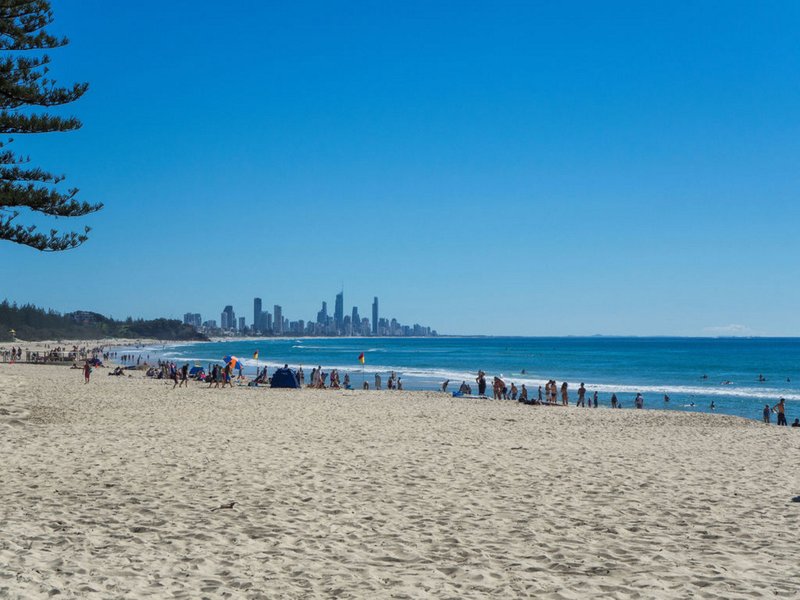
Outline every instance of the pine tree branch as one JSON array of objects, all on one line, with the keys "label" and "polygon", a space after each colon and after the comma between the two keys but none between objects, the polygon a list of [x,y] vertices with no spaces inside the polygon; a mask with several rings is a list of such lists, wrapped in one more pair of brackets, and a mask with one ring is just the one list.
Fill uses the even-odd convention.
[{"label": "pine tree branch", "polygon": [[76,201],[77,189],[72,189],[63,194],[53,189],[38,186],[32,183],[22,184],[0,180],[0,208],[9,208],[26,207],[34,211],[51,216],[62,217],[71,217],[84,216],[102,209],[102,203],[92,204]]},{"label": "pine tree branch", "polygon": [[12,223],[13,217],[7,218],[0,217],[0,240],[5,240],[15,243],[28,246],[41,251],[48,252],[62,251],[75,248],[87,241],[90,228],[86,227],[83,234],[72,232],[62,234],[55,230],[51,230],[49,235],[38,233],[35,226],[26,227]]}]

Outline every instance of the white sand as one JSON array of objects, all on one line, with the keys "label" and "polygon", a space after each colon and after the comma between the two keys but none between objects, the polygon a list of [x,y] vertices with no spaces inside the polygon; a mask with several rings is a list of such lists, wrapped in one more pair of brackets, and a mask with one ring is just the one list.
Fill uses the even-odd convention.
[{"label": "white sand", "polygon": [[[800,568],[797,564],[800,505],[789,500],[800,493],[800,432],[724,416],[626,410],[526,407],[513,402],[454,399],[438,393],[287,391],[247,388],[217,390],[194,384],[189,390],[141,377],[115,378],[95,369],[90,385],[83,385],[81,372],[62,367],[0,364],[0,598],[122,598],[590,598],[800,598]],[[234,500],[234,509],[209,510]]]}]

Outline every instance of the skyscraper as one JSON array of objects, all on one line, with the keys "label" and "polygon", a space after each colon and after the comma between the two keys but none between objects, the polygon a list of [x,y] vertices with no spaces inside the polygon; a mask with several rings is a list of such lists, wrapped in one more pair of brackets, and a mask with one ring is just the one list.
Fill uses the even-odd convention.
[{"label": "skyscraper", "polygon": [[254,330],[259,331],[263,330],[262,303],[262,299],[257,297],[254,300],[254,307],[253,326]]},{"label": "skyscraper", "polygon": [[362,334],[360,326],[361,326],[361,319],[358,312],[358,308],[354,306],[352,310],[351,322],[352,330],[352,335],[360,335]]},{"label": "skyscraper", "polygon": [[236,319],[234,311],[231,305],[227,305],[221,314],[221,328],[225,330],[232,329],[236,329]]},{"label": "skyscraper", "polygon": [[340,332],[343,330],[343,322],[344,316],[343,303],[343,291],[336,295],[334,318],[335,327],[338,334]]},{"label": "skyscraper", "polygon": [[374,300],[372,306],[372,331],[373,335],[378,335],[379,312],[378,311],[378,297],[374,297]]},{"label": "skyscraper", "polygon": [[321,310],[317,314],[317,323],[324,326],[327,324],[328,315],[327,310],[327,303],[323,300]]},{"label": "skyscraper", "polygon": [[273,315],[273,332],[278,335],[281,335],[284,331],[283,325],[282,308],[280,305],[274,305]]}]

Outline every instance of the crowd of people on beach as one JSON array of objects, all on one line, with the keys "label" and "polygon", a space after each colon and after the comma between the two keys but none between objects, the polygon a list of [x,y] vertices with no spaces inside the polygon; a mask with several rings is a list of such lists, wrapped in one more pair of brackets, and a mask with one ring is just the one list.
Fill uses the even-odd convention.
[{"label": "crowd of people on beach", "polygon": [[[492,381],[492,400],[511,400],[530,405],[565,406],[570,405],[569,384],[563,381],[560,388],[555,380],[548,380],[544,386],[539,385],[535,397],[531,397],[525,383],[519,389],[513,381],[509,387],[501,377],[493,376]],[[583,381],[577,390],[576,407],[596,408],[600,406],[599,393],[595,390],[589,397]],[[771,407],[767,404],[763,411],[763,419],[765,423],[770,424],[772,414],[777,414],[777,425],[788,426],[785,411],[785,399],[781,398],[777,405]],[[478,398],[488,399],[486,372],[479,370],[475,379],[477,386]],[[472,386],[463,380],[457,391],[452,394],[456,397],[473,396]],[[609,399],[609,404],[612,409],[622,409],[623,405],[616,393],[612,393]],[[645,401],[643,393],[637,393],[632,402],[635,409],[643,409]],[[450,382],[449,378],[441,384],[441,391],[446,393]],[[800,418],[796,418],[790,427],[800,428]],[[670,398],[668,394],[664,394],[663,398],[665,406],[669,404]],[[713,400],[708,408],[712,411],[717,407]],[[694,407],[696,403],[692,402],[687,406]]]},{"label": "crowd of people on beach", "polygon": [[[258,368],[255,379],[249,380],[243,373],[243,363],[210,364],[207,371],[198,365],[190,369],[188,362],[179,367],[175,362],[158,360],[156,364],[149,365],[149,355],[129,353],[105,352],[103,348],[74,345],[70,348],[60,345],[51,348],[47,345],[45,351],[30,351],[19,346],[0,349],[0,361],[11,363],[18,362],[44,363],[49,362],[72,363],[72,368],[82,370],[85,383],[89,383],[93,369],[103,365],[103,361],[113,360],[121,362],[106,374],[110,376],[131,376],[126,370],[144,370],[147,378],[171,380],[174,387],[188,387],[190,380],[207,383],[209,387],[221,388],[237,385],[269,385],[271,380],[268,367]],[[491,378],[492,399],[516,401],[527,405],[566,406],[570,405],[570,388],[566,381],[560,385],[552,378],[532,394],[524,383],[518,387],[513,381],[509,384],[499,375]],[[314,389],[354,389],[349,372],[341,376],[338,369],[332,368],[328,373],[320,366],[313,368],[306,386],[304,367],[300,366],[292,372],[298,387],[308,387]],[[770,425],[774,414],[778,426],[788,426],[785,398],[781,398],[775,406],[765,405],[762,412],[763,422]],[[575,407],[598,408],[601,402],[597,390],[588,395],[585,384],[581,383],[576,392]],[[487,399],[488,380],[485,371],[479,370],[475,379],[477,397]],[[386,381],[386,390],[403,390],[402,378],[393,370]],[[463,381],[452,395],[458,397],[473,396],[472,384]],[[623,404],[615,392],[609,397],[609,406],[613,409],[623,408]],[[631,402],[636,409],[644,408],[645,397],[638,392]],[[380,373],[375,373],[373,390],[383,390],[383,381]],[[450,382],[449,378],[441,384],[440,390],[447,393]],[[370,382],[364,378],[360,387],[364,390],[370,390]],[[795,418],[790,427],[800,428],[800,418]],[[665,405],[671,401],[669,395],[664,394]],[[717,407],[712,400],[709,409],[713,411]],[[766,378],[760,374],[757,381],[765,382]],[[693,408],[696,404],[692,401],[687,407]]]},{"label": "crowd of people on beach", "polygon": [[34,363],[67,363],[102,357],[107,360],[107,354],[103,354],[103,348],[73,345],[71,349],[61,345],[51,348],[48,343],[43,350],[23,350],[21,346],[6,348],[0,348],[0,361],[11,363],[19,362]]}]

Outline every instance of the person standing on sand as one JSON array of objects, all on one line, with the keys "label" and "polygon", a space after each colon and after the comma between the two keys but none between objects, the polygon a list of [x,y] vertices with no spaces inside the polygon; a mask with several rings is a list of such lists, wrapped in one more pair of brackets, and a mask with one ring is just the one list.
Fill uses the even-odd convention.
[{"label": "person standing on sand", "polygon": [[598,393],[596,390],[593,395],[593,406],[594,408],[598,408]]},{"label": "person standing on sand", "polygon": [[375,390],[381,390],[381,378],[380,374],[376,373],[375,376]]},{"label": "person standing on sand", "polygon": [[495,376],[493,380],[493,399],[497,400],[502,399],[502,391],[505,385],[503,381],[499,377]]},{"label": "person standing on sand", "polygon": [[562,403],[563,406],[568,406],[569,404],[568,393],[568,384],[567,382],[563,382],[561,387]]},{"label": "person standing on sand", "polygon": [[578,398],[576,406],[585,407],[585,395],[586,391],[584,383],[582,382],[578,390]]},{"label": "person standing on sand", "polygon": [[540,384],[538,387],[538,404],[541,405],[543,396],[542,395],[542,387]]},{"label": "person standing on sand", "polygon": [[87,384],[89,383],[91,374],[92,368],[88,360],[87,360],[84,365],[83,370],[84,377],[85,379],[84,383]]},{"label": "person standing on sand", "polygon": [[479,396],[484,396],[486,391],[486,383],[485,374],[482,370],[478,370],[478,375],[476,379],[478,386],[478,390]]},{"label": "person standing on sand", "polygon": [[611,407],[613,408],[617,408],[618,401],[615,393],[612,393],[611,400]]},{"label": "person standing on sand", "polygon": [[782,426],[787,426],[787,423],[785,415],[785,402],[784,398],[780,398],[779,402],[771,409],[777,413],[777,425]]},{"label": "person standing on sand", "polygon": [[519,402],[521,402],[525,404],[529,404],[528,396],[528,392],[524,383],[523,385],[522,383],[521,388],[519,395]]},{"label": "person standing on sand", "polygon": [[635,399],[635,407],[638,409],[642,409],[644,401],[643,397],[641,393],[637,393],[637,395]]},{"label": "person standing on sand", "polygon": [[221,387],[224,388],[227,383],[232,389],[231,371],[232,371],[230,362],[224,366],[223,372],[223,382]]},{"label": "person standing on sand", "polygon": [[446,392],[450,380],[448,379],[442,383],[442,384],[441,388],[442,392]]},{"label": "person standing on sand", "polygon": [[767,403],[764,408],[763,411],[763,419],[766,424],[769,424],[771,420],[771,412],[770,407]]}]

